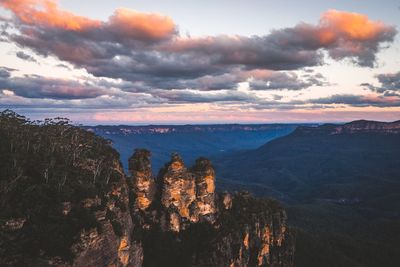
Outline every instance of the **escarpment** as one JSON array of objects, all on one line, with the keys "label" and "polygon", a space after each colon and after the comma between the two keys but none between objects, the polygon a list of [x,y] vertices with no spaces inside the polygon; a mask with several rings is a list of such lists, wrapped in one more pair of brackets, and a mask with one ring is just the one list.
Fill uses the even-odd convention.
[{"label": "escarpment", "polygon": [[191,168],[186,167],[179,155],[174,154],[157,176],[151,172],[151,152],[141,149],[135,150],[129,161],[129,176],[124,173],[118,154],[107,141],[91,133],[70,125],[66,120],[49,121],[44,124],[35,124],[11,112],[2,112],[0,118],[0,266],[205,266],[293,266],[294,244],[291,231],[287,229],[285,212],[276,201],[256,199],[246,193],[215,193],[215,172],[210,161],[200,157]]},{"label": "escarpment", "polygon": [[138,266],[142,265],[143,251],[139,241],[131,239],[134,228],[131,214],[128,208],[130,204],[128,184],[118,154],[110,145],[108,141],[91,133],[70,125],[66,119],[47,120],[43,123],[34,123],[10,111],[0,112],[0,266]]}]

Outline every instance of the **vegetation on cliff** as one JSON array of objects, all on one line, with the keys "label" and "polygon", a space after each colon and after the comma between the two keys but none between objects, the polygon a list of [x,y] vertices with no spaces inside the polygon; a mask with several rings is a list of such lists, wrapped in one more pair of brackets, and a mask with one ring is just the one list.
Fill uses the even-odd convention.
[{"label": "vegetation on cliff", "polygon": [[279,266],[292,267],[294,249],[291,231],[287,229],[285,212],[276,201],[256,199],[246,194],[216,194],[215,189],[215,172],[210,161],[200,157],[192,168],[186,168],[180,156],[175,153],[156,178],[152,174],[149,150],[137,149],[129,161],[130,177],[124,174],[118,153],[112,148],[110,142],[90,132],[74,126],[67,119],[59,118],[42,121],[31,121],[9,110],[0,113],[0,266],[206,266]]},{"label": "vegetation on cliff", "polygon": [[[118,153],[111,147],[108,141],[80,128],[72,126],[67,119],[59,118],[42,121],[31,121],[9,110],[0,113],[0,254],[3,261],[13,262],[13,256],[18,263],[22,259],[57,256],[69,261],[72,257],[71,248],[81,230],[99,226],[94,214],[94,210],[102,207],[85,208],[85,201],[97,197],[107,198],[107,194],[115,184],[122,179],[123,175]],[[16,237],[8,233],[14,220],[22,222],[16,226],[21,228]],[[106,199],[100,200],[101,203],[106,203]]]}]

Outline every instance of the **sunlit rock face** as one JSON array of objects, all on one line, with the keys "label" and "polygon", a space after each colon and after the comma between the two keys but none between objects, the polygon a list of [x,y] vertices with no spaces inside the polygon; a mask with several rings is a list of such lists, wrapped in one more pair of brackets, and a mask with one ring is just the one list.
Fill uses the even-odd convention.
[{"label": "sunlit rock face", "polygon": [[192,169],[192,172],[195,178],[196,190],[196,197],[195,210],[197,215],[199,219],[205,219],[211,222],[215,222],[215,218],[214,214],[216,213],[215,202],[215,172],[209,160],[205,158],[199,158]]},{"label": "sunlit rock face", "polygon": [[[291,232],[287,231],[286,220],[286,214],[276,201],[258,200],[247,193],[239,193],[231,194],[226,192],[221,194],[215,193],[215,172],[210,161],[204,158],[199,158],[191,168],[187,168],[179,155],[174,153],[169,161],[160,172],[155,183],[155,192],[149,200],[152,204],[143,209],[132,210],[136,231],[134,235],[143,246],[143,266],[150,266],[261,266],[278,266],[293,267],[294,244]],[[133,175],[146,173],[148,180],[153,181],[150,174],[149,154],[137,150],[131,159],[130,170]],[[131,200],[138,204],[137,197],[133,196]],[[148,196],[147,190],[142,196]]]},{"label": "sunlit rock face", "polygon": [[135,196],[133,205],[134,209],[145,210],[150,206],[153,200],[154,195],[155,191],[155,184],[153,176],[152,178],[151,163],[150,158],[151,154],[149,151],[142,149],[137,149],[129,160],[129,170],[131,174],[130,181],[134,195]]},{"label": "sunlit rock face", "polygon": [[180,232],[179,231],[188,227],[191,223],[195,223],[199,221],[206,221],[212,223],[215,221],[215,216],[216,211],[215,206],[215,172],[210,161],[204,158],[199,158],[193,167],[189,171],[185,166],[183,161],[178,154],[173,154],[170,161],[165,167],[159,180],[161,191],[161,203],[165,210],[165,219],[167,223],[167,229]]},{"label": "sunlit rock face", "polygon": [[169,222],[170,228],[175,231],[179,231],[181,227],[180,226],[181,221],[190,221],[195,222],[198,220],[190,208],[196,198],[196,194],[195,181],[193,176],[184,165],[183,161],[178,154],[173,154],[169,163],[165,167],[165,172],[161,180],[161,204],[168,212],[167,217]]}]

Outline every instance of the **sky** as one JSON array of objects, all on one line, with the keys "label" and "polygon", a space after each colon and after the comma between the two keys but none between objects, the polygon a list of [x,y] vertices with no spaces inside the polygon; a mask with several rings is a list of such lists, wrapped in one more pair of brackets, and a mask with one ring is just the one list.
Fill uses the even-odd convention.
[{"label": "sky", "polygon": [[43,119],[49,117],[67,117],[76,123],[89,124],[155,124],[315,122],[344,122],[359,119],[394,121],[400,119],[400,0],[372,1],[292,1],[182,0],[143,1],[127,0],[0,0],[0,109],[11,109],[32,119]]}]

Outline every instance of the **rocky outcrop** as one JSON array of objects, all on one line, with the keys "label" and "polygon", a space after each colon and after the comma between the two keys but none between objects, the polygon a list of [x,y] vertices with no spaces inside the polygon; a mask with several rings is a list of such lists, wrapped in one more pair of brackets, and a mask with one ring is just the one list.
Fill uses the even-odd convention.
[{"label": "rocky outcrop", "polygon": [[130,181],[134,196],[133,199],[133,206],[135,210],[146,210],[152,203],[155,191],[155,186],[154,179],[152,175],[150,156],[151,155],[149,151],[142,149],[137,149],[129,160],[129,170],[131,174]]},{"label": "rocky outcrop", "polygon": [[188,170],[185,166],[183,161],[178,154],[173,154],[170,161],[161,172],[158,180],[161,196],[161,204],[164,208],[163,219],[167,224],[162,229],[171,230],[178,232],[187,227],[192,223],[196,223],[205,220],[211,223],[215,221],[215,213],[216,213],[214,196],[215,192],[215,173],[210,161],[204,158],[198,159],[192,169]]},{"label": "rocky outcrop", "polygon": [[204,219],[212,223],[215,221],[215,215],[216,211],[215,204],[215,172],[209,160],[205,158],[199,158],[192,169],[193,174],[195,179],[196,189],[196,199],[195,208],[196,214],[200,220]]},{"label": "rocky outcrop", "polygon": [[[142,266],[143,256],[143,251],[140,241],[136,240],[132,240],[131,236],[134,226],[131,215],[128,209],[129,205],[129,191],[126,179],[121,179],[113,183],[110,189],[102,199],[98,196],[91,198],[84,199],[80,204],[84,209],[91,210],[95,210],[95,217],[99,227],[82,230],[79,237],[72,247],[72,251],[74,256],[73,266]],[[124,177],[122,168],[120,164],[116,162],[114,168],[119,173]]]},{"label": "rocky outcrop", "polygon": [[[144,266],[289,266],[293,266],[294,244],[291,231],[287,229],[285,212],[277,202],[270,200],[257,200],[247,193],[233,194],[226,193],[220,194],[215,193],[215,172],[210,161],[200,157],[192,168],[186,168],[182,159],[176,154],[172,154],[171,161],[167,163],[155,182],[157,189],[152,200],[153,205],[144,211],[133,215],[137,227],[135,237],[143,244]],[[131,160],[135,162],[147,162],[148,154],[135,152]],[[132,174],[137,172],[131,168]]]},{"label": "rocky outcrop", "polygon": [[165,167],[164,173],[159,181],[161,189],[161,203],[165,210],[166,210],[167,230],[171,230],[179,232],[181,228],[185,228],[186,222],[197,222],[198,218],[194,212],[192,207],[195,205],[196,195],[195,181],[193,175],[188,171],[179,155],[173,154],[169,163]]}]

